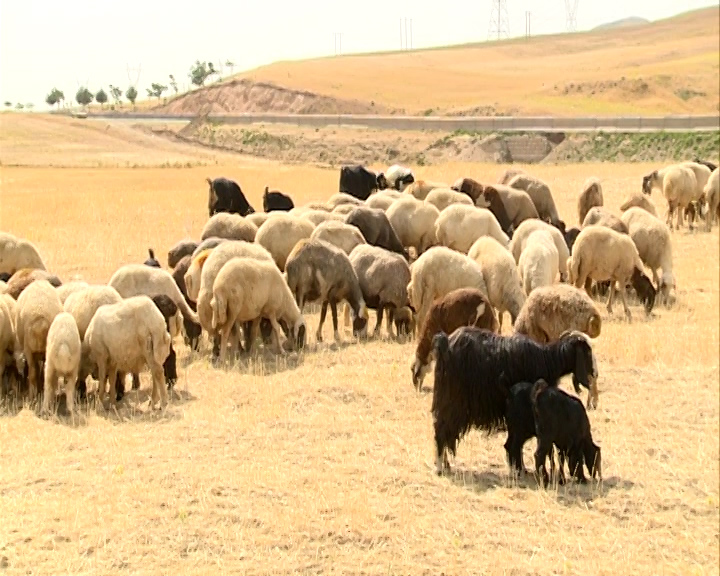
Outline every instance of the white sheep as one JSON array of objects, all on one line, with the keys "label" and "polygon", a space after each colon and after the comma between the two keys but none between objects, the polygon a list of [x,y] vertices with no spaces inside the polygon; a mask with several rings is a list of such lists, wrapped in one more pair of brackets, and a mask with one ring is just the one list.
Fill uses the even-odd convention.
[{"label": "white sheep", "polygon": [[89,283],[79,280],[68,282],[60,286],[56,287],[56,290],[62,304],[64,304],[68,297],[72,294],[79,291],[83,290],[89,286]]},{"label": "white sheep", "polygon": [[287,257],[299,240],[309,238],[316,227],[309,220],[283,213],[265,222],[258,230],[255,241],[259,245],[264,247],[272,256],[279,269],[284,272]]},{"label": "white sheep", "polygon": [[513,188],[525,191],[530,197],[537,211],[540,218],[549,222],[556,226],[560,225],[564,226],[559,216],[552,194],[548,185],[541,180],[533,176],[526,174],[519,174],[510,180],[508,185]]},{"label": "white sheep", "polygon": [[[673,271],[672,242],[669,228],[661,221],[640,207],[632,207],[622,214],[622,220],[628,228],[628,232],[636,246],[641,259],[645,265],[652,270],[653,280],[666,306],[671,304],[670,290],[676,290],[676,281]],[[662,272],[661,276],[657,275],[659,268]]]},{"label": "white sheep", "polygon": [[406,187],[403,193],[411,195],[419,200],[425,200],[429,193],[436,188],[443,188],[448,189],[449,185],[445,183],[435,182],[434,181],[418,180]]},{"label": "white sheep", "polygon": [[42,409],[42,413],[46,414],[50,413],[50,402],[55,396],[59,379],[63,378],[66,394],[66,405],[68,413],[73,415],[75,406],[74,400],[76,383],[78,379],[81,360],[81,351],[82,345],[77,324],[73,316],[66,312],[61,312],[56,315],[51,324],[47,335],[45,364],[44,393]]},{"label": "white sheep", "polygon": [[416,321],[416,326],[422,326],[429,309],[433,301],[444,296],[455,289],[469,287],[478,289],[487,297],[488,291],[480,265],[473,259],[464,254],[443,246],[434,246],[423,253],[411,266],[411,279],[407,287],[410,303],[417,312]]},{"label": "white sheep", "polygon": [[437,237],[435,231],[435,224],[441,212],[434,205],[426,203],[411,196],[407,195],[395,201],[386,212],[387,218],[403,246],[407,248],[413,247],[418,257],[429,248],[437,244]]},{"label": "white sheep", "polygon": [[439,244],[463,253],[468,253],[472,245],[480,238],[484,236],[490,236],[504,247],[508,245],[510,239],[502,230],[495,216],[490,210],[469,205],[458,204],[449,206],[440,212],[435,225],[435,234]]},{"label": "white sheep", "polygon": [[[246,221],[251,223],[258,229],[263,223],[274,215],[276,211],[272,211],[270,212],[255,212],[244,217]],[[294,209],[289,212],[293,212]]]},{"label": "white sheep", "polygon": [[568,259],[569,282],[579,288],[584,286],[589,295],[589,280],[594,280],[598,282],[611,281],[610,290],[607,307],[608,313],[612,314],[612,303],[616,290],[616,281],[620,287],[619,291],[627,319],[631,321],[631,314],[625,298],[625,288],[628,283],[632,284],[638,295],[645,305],[646,314],[650,315],[655,299],[656,291],[649,279],[643,272],[644,266],[634,242],[630,236],[603,226],[590,226],[582,230],[575,241],[572,254]]},{"label": "white sheep", "polygon": [[311,240],[317,238],[325,241],[339,248],[349,255],[356,246],[366,243],[365,239],[360,231],[356,226],[336,221],[326,221],[316,227],[310,236]]},{"label": "white sheep", "polygon": [[537,288],[553,284],[559,272],[559,255],[553,239],[548,230],[538,229],[529,235],[518,262],[518,270],[525,293],[529,296],[531,292]]},{"label": "white sheep", "polygon": [[344,204],[350,204],[358,206],[363,204],[363,201],[347,193],[341,192],[334,194],[329,198],[325,204],[330,211],[332,211],[337,207]]},{"label": "white sheep", "polygon": [[485,236],[475,240],[467,255],[479,264],[482,271],[487,291],[488,300],[496,310],[500,328],[502,328],[504,312],[509,311],[513,324],[526,298],[516,266],[511,253],[493,237]]},{"label": "white sheep", "polygon": [[103,305],[97,310],[88,327],[82,344],[83,354],[97,368],[98,378],[98,399],[104,403],[107,381],[110,383],[110,404],[116,407],[117,399],[114,388],[118,373],[127,373],[138,374],[147,366],[151,371],[153,384],[151,405],[159,401],[165,407],[168,399],[163,365],[170,352],[171,338],[167,330],[165,319],[151,298],[145,295],[140,295],[127,298],[116,304]]},{"label": "white sheep", "polygon": [[171,274],[166,270],[152,267],[141,264],[129,264],[121,267],[114,273],[107,285],[113,287],[124,298],[141,295],[146,295],[151,298],[156,295],[164,294],[170,298],[178,308],[184,318],[196,324],[200,322],[197,315],[189,306]]},{"label": "white sheep", "polygon": [[256,225],[242,216],[231,213],[221,212],[215,214],[208,219],[201,233],[201,241],[212,237],[223,238],[233,240],[242,240],[250,242],[254,241],[258,228]]},{"label": "white sheep", "polygon": [[402,192],[415,180],[412,171],[408,168],[396,164],[389,167],[384,174],[389,188]]},{"label": "white sheep", "polygon": [[11,275],[17,271],[24,268],[46,270],[47,269],[37,249],[30,241],[5,232],[0,232],[0,273],[7,273]]},{"label": "white sheep", "polygon": [[21,354],[28,368],[29,401],[34,402],[37,396],[39,388],[38,376],[40,372],[40,362],[44,359],[46,350],[47,336],[50,326],[55,317],[64,310],[54,287],[47,280],[35,280],[20,295],[17,300],[15,320],[15,356],[19,373],[22,365]]},{"label": "white sheep", "polygon": [[252,322],[252,328],[249,337],[249,349],[259,334],[260,318],[267,318],[273,328],[276,353],[285,354],[282,344],[284,337],[279,321],[284,320],[291,329],[293,345],[298,349],[304,346],[306,326],[297,304],[282,274],[272,261],[261,261],[251,258],[233,258],[224,264],[217,276],[213,285],[210,305],[212,310],[212,327],[220,333],[221,341],[220,362],[224,364],[231,330],[238,323]]},{"label": "white sheep", "polygon": [[717,214],[720,203],[720,169],[716,168],[711,174],[704,188],[703,193],[707,202],[706,223],[707,232],[711,230],[712,223]]},{"label": "white sheep", "polygon": [[[669,203],[666,215],[666,222],[672,231],[672,218],[674,210],[678,210],[676,228],[679,229],[683,218],[684,209],[693,202],[699,200],[702,194],[702,189],[698,189],[697,178],[693,169],[685,165],[672,164],[660,170],[656,170],[643,178],[643,192],[650,196],[653,189],[658,188]],[[692,222],[689,226],[692,230]]]},{"label": "white sheep", "polygon": [[306,210],[299,214],[300,217],[309,221],[316,227],[325,222],[329,221],[344,222],[344,215],[335,212],[331,212],[320,210]]},{"label": "white sheep", "polygon": [[516,262],[518,262],[528,237],[531,233],[539,229],[547,230],[552,237],[559,256],[558,267],[562,281],[567,277],[567,260],[570,254],[565,238],[557,228],[539,219],[529,219],[522,222],[515,231],[508,247],[512,254]]},{"label": "white sheep", "polygon": [[377,208],[385,211],[397,200],[406,196],[396,190],[386,189],[373,194],[365,200],[365,205],[371,208]]},{"label": "white sheep", "polygon": [[99,307],[108,304],[115,304],[121,301],[122,297],[115,288],[105,285],[89,285],[89,286],[68,296],[63,305],[64,311],[70,313],[76,322],[81,340],[84,338],[87,328],[95,313]]},{"label": "white sheep", "polygon": [[447,188],[434,188],[427,196],[424,201],[429,204],[433,205],[441,212],[450,205],[456,204],[474,206],[472,199],[466,194]]}]

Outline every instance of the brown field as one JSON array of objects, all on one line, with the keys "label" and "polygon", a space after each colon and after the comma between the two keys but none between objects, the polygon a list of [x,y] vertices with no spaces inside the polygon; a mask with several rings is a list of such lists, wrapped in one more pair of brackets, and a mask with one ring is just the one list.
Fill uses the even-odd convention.
[{"label": "brown field", "polygon": [[[461,443],[451,476],[434,475],[430,376],[421,395],[411,387],[409,364],[414,346],[382,339],[356,343],[344,332],[345,345],[330,344],[333,332],[326,322],[324,345],[313,341],[317,315],[309,315],[310,346],[302,355],[276,361],[266,357],[225,370],[210,367],[207,350],[193,359],[179,342],[180,378],[172,403],[163,413],[148,410],[149,377],[143,374],[140,393],[129,392],[116,415],[85,407],[80,425],[72,428],[65,420],[41,420],[30,410],[0,417],[0,568],[7,574],[548,574],[718,574],[720,540],[718,342],[720,245],[717,226],[711,233],[679,231],[673,237],[679,303],[670,311],[659,306],[648,320],[638,305],[632,305],[633,323],[624,322],[620,303],[611,317],[600,302],[604,325],[595,347],[599,362],[600,407],[589,414],[596,442],[603,448],[603,485],[569,486],[540,491],[533,480],[509,481],[502,435],[487,437],[472,431]],[[182,237],[198,237],[206,218],[206,175],[236,177],[256,209],[267,181],[292,195],[298,204],[326,198],[337,189],[337,170],[290,166],[159,143],[148,148],[141,136],[100,139],[94,131],[33,135],[33,127],[16,124],[10,136],[4,120],[1,134],[0,228],[35,241],[49,268],[66,280],[78,273],[91,282],[105,282],[121,264],[143,261],[150,245],[164,263],[167,249]],[[650,164],[589,164],[526,167],[551,184],[561,216],[575,224],[575,196],[588,174],[602,177],[607,205],[616,211],[627,192],[637,189]],[[503,168],[493,164],[454,163],[415,169],[423,176],[452,182],[459,174],[494,180]],[[533,440],[525,447],[525,465],[532,466]],[[656,192],[653,198],[661,213],[664,209]]]},{"label": "brown field", "polygon": [[511,115],[546,114],[561,116],[587,115],[600,116],[622,115],[709,114],[718,113],[720,71],[718,43],[720,35],[720,13],[716,6],[641,26],[584,33],[557,35],[434,49],[321,58],[312,60],[277,62],[236,76],[341,99],[350,98],[414,114],[432,113],[501,114]]}]

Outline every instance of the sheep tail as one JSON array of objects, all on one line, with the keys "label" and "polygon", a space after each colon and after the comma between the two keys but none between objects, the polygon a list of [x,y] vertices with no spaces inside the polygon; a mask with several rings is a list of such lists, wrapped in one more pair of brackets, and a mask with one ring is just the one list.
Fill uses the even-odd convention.
[{"label": "sheep tail", "polygon": [[541,379],[534,384],[531,390],[531,401],[535,409],[537,404],[537,400],[540,394],[547,390],[549,386],[545,380]]},{"label": "sheep tail", "polygon": [[149,257],[151,260],[155,260],[155,257],[154,252],[152,248],[148,248]]},{"label": "sheep tail", "polygon": [[217,330],[227,322],[227,303],[220,293],[216,293],[212,298],[210,304],[212,311],[212,326],[213,330]]}]

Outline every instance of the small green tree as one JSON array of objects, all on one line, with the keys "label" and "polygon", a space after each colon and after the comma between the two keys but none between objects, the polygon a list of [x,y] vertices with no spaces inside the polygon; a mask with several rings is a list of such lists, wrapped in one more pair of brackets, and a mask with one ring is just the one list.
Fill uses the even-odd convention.
[{"label": "small green tree", "polygon": [[12,102],[8,101],[5,101],[4,104],[4,106],[8,108],[12,106]]},{"label": "small green tree", "polygon": [[159,100],[163,92],[167,90],[167,86],[156,83],[152,83],[150,88],[146,90],[149,97],[157,97]]},{"label": "small green tree", "polygon": [[130,101],[134,108],[138,94],[136,88],[132,86],[126,91],[125,95],[129,102]]},{"label": "small green tree", "polygon": [[170,85],[176,95],[178,92],[178,86],[176,81],[174,77],[175,76],[171,74],[169,77],[170,81]]},{"label": "small green tree", "polygon": [[192,84],[199,86],[203,86],[208,77],[217,73],[212,62],[200,62],[198,59],[195,64],[191,69],[189,75]]},{"label": "small green tree", "polygon": [[122,90],[117,87],[110,85],[110,93],[113,99],[118,106],[119,104],[123,94]]},{"label": "small green tree", "polygon": [[24,109],[24,105],[23,104],[18,102],[19,103],[16,103],[15,107],[17,110],[21,110]]},{"label": "small green tree", "polygon": [[94,97],[92,93],[85,87],[80,87],[77,92],[75,98],[78,104],[82,106],[87,106],[93,101]]},{"label": "small green tree", "polygon": [[108,101],[108,97],[105,91],[101,88],[96,94],[95,96],[95,100],[100,104],[102,108],[107,101]]},{"label": "small green tree", "polygon": [[49,106],[57,105],[59,109],[60,102],[64,101],[65,97],[63,92],[55,87],[51,91],[47,96],[45,101]]},{"label": "small green tree", "polygon": [[30,102],[29,102],[25,104],[25,108],[28,109],[33,109],[34,107],[34,103]]}]

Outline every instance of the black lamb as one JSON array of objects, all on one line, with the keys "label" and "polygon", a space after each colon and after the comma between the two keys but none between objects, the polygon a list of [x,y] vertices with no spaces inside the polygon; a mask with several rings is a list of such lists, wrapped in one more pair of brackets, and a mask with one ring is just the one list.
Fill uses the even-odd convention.
[{"label": "black lamb", "polygon": [[580,384],[592,392],[597,374],[597,366],[589,338],[580,332],[569,332],[562,335],[558,341],[548,344],[540,344],[527,337],[519,335],[501,336],[487,330],[469,326],[464,326],[454,331],[450,337],[443,332],[437,333],[433,339],[436,361],[432,408],[435,433],[437,473],[448,467],[447,450],[454,456],[459,439],[474,426],[489,433],[506,429],[506,405],[509,387],[502,381],[512,383],[527,381],[534,382],[542,378],[556,386],[561,377],[572,373],[575,390],[579,392]]},{"label": "black lamb", "polygon": [[291,197],[279,191],[270,191],[268,186],[266,187],[263,196],[263,210],[267,213],[273,211],[291,211],[294,207],[294,203]]}]

